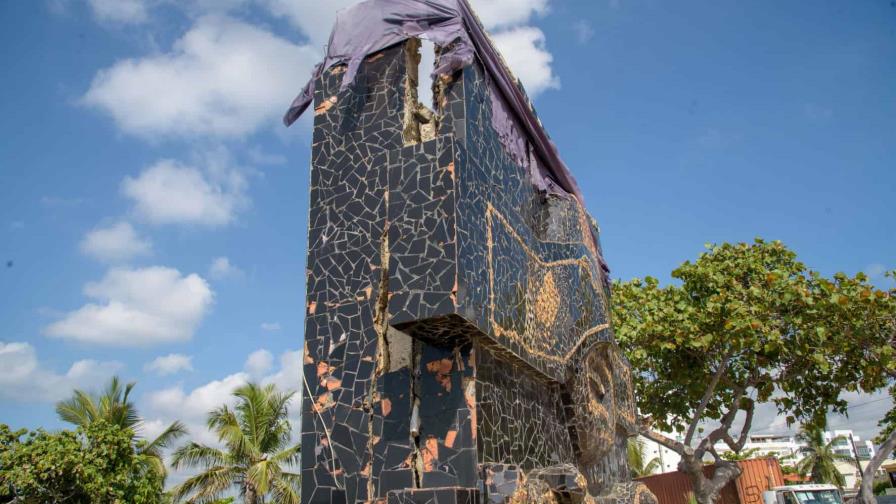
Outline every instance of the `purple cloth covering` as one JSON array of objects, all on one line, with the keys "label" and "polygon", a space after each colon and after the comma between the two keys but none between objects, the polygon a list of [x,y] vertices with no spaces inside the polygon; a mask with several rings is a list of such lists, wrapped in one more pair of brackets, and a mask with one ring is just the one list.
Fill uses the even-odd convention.
[{"label": "purple cloth covering", "polygon": [[354,80],[358,69],[364,58],[371,54],[413,37],[422,37],[445,49],[440,55],[431,77],[441,74],[450,74],[474,62],[473,46],[467,35],[456,0],[368,0],[339,12],[329,41],[327,54],[323,62],[315,67],[312,77],[292,103],[284,118],[284,123],[288,126],[300,117],[313,100],[315,81],[326,69],[338,64],[347,64],[348,68],[344,75],[341,90],[345,90]]},{"label": "purple cloth covering", "polygon": [[[573,194],[584,208],[584,199],[578,186],[532,109],[528,99],[508,70],[475,15],[467,0],[367,0],[340,12],[331,34],[325,59],[315,67],[312,77],[292,103],[283,120],[287,127],[296,121],[313,101],[315,81],[327,69],[338,64],[348,64],[340,90],[345,90],[354,80],[361,62],[369,55],[413,37],[425,38],[442,48],[431,77],[453,73],[472,63],[477,56],[491,81],[492,102],[496,102],[495,90],[503,103],[495,127],[512,157],[525,159],[527,153],[520,151],[520,133],[532,144],[536,162],[529,162],[533,185],[550,193]],[[602,268],[608,270],[601,257]]]}]

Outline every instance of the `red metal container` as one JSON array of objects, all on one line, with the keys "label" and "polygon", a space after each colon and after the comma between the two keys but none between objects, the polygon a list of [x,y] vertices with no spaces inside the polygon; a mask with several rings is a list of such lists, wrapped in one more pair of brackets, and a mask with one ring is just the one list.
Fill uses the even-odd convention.
[{"label": "red metal container", "polygon": [[[762,493],[774,487],[784,485],[783,475],[778,460],[774,458],[765,458],[737,462],[743,472],[737,479],[724,487],[716,504],[763,504]],[[685,473],[677,471],[673,472],[639,478],[636,480],[643,483],[657,496],[659,504],[687,504],[692,493],[692,486],[689,478]],[[707,466],[705,472],[707,476],[711,476],[713,470],[712,466]]]}]

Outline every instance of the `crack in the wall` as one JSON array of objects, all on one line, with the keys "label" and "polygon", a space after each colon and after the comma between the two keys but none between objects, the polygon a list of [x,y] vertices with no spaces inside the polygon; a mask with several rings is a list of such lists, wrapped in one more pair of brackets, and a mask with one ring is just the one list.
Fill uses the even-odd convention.
[{"label": "crack in the wall", "polygon": [[[420,49],[421,41],[416,38],[410,38],[405,45],[406,74],[404,82],[405,87],[404,94],[403,140],[405,145],[412,145],[435,139],[438,128],[438,115],[427,106],[419,101],[419,87],[420,83],[419,70],[421,59]],[[442,87],[432,84],[435,93]],[[439,102],[438,95],[434,101]]]},{"label": "crack in the wall", "polygon": [[[370,381],[367,407],[370,417],[368,423],[368,451],[369,463],[373,466],[375,455],[375,446],[378,440],[374,431],[374,424],[375,406],[380,400],[379,394],[377,390],[379,378],[389,371],[390,363],[390,354],[388,334],[389,324],[388,308],[389,294],[389,263],[390,259],[389,240],[390,225],[388,219],[385,223],[380,246],[380,258],[381,274],[379,284],[374,316],[374,325],[377,335],[376,365]],[[371,471],[367,481],[368,499],[374,501],[375,497],[376,486],[374,482],[374,476]],[[384,202],[387,209],[389,204],[389,194],[387,189],[384,196]]]},{"label": "crack in the wall", "polygon": [[422,360],[422,343],[415,339],[413,342],[413,353],[411,361],[412,365],[411,395],[412,413],[410,427],[410,437],[412,452],[411,468],[413,472],[413,481],[416,488],[422,488],[422,481],[424,469],[423,458],[420,448],[420,398],[422,394],[420,379],[420,368]]}]

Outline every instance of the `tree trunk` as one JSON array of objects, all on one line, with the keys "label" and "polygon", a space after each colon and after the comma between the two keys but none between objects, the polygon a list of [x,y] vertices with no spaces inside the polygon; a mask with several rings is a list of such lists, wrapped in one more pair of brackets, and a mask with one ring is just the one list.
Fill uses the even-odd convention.
[{"label": "tree trunk", "polygon": [[706,477],[704,471],[704,465],[701,459],[690,455],[684,455],[679,465],[679,469],[688,475],[692,484],[695,499],[698,504],[714,504],[719,497],[722,490],[728,483],[738,477],[742,472],[737,463],[726,461],[718,461],[715,465],[711,478]]},{"label": "tree trunk", "polygon": [[893,453],[896,448],[896,430],[894,430],[880,447],[863,472],[859,496],[858,500],[863,504],[875,504],[876,500],[873,494],[873,482],[875,474],[883,462]]},{"label": "tree trunk", "polygon": [[246,491],[244,497],[244,504],[258,504],[258,496],[256,491],[253,485],[250,484],[246,486]]}]

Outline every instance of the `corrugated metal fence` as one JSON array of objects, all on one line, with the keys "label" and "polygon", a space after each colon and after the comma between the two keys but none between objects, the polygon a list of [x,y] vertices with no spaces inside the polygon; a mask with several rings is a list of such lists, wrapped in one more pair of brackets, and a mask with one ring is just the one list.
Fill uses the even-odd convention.
[{"label": "corrugated metal fence", "polygon": [[[738,462],[743,472],[735,481],[728,484],[722,491],[718,504],[763,504],[762,493],[772,487],[784,485],[783,474],[776,458],[767,458],[765,459],[755,459]],[[660,504],[687,504],[692,491],[692,486],[689,478],[685,473],[679,471],[640,478],[636,480],[645,484],[656,496]],[[706,466],[705,471],[706,476],[711,476],[714,466]]]}]

